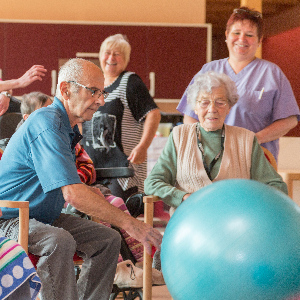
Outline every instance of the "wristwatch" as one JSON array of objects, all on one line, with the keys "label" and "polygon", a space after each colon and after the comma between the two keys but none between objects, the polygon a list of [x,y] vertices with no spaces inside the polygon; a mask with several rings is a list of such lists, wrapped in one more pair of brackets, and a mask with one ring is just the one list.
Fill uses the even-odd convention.
[{"label": "wristwatch", "polygon": [[9,98],[11,98],[12,95],[7,91],[4,91],[0,93],[1,94]]}]

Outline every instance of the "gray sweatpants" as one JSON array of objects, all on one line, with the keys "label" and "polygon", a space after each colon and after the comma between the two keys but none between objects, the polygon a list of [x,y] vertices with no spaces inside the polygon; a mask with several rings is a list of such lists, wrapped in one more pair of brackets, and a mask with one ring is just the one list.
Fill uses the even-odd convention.
[{"label": "gray sweatpants", "polygon": [[[29,224],[29,252],[36,255],[40,256],[37,266],[37,272],[42,282],[41,297],[42,300],[74,300],[78,299],[87,300],[108,300],[111,292],[120,248],[120,236],[118,232],[101,224],[74,216],[65,214],[61,214],[59,218],[50,226],[37,221],[34,219],[30,219]],[[16,240],[18,228],[18,223],[16,219],[11,219],[0,223],[0,231],[9,238]],[[76,283],[73,260],[74,252],[83,258],[84,262],[78,282]]]}]

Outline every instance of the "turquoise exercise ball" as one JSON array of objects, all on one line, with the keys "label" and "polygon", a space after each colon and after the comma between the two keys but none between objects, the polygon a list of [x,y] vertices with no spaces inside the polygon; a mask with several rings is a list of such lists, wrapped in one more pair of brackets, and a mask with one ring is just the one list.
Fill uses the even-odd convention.
[{"label": "turquoise exercise ball", "polygon": [[300,299],[300,208],[287,196],[274,188],[253,180],[237,179],[231,179],[217,182],[205,187],[194,193],[178,207],[168,223],[164,235],[161,248],[161,261],[163,275],[168,289],[174,300],[265,300]]}]

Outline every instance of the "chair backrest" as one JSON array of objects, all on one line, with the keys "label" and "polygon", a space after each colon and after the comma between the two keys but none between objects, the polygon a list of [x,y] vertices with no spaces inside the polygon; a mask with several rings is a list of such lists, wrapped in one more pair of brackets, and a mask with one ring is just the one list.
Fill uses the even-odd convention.
[{"label": "chair backrest", "polygon": [[16,201],[0,200],[0,207],[14,208],[18,208],[19,210],[19,236],[18,243],[22,246],[26,253],[28,253],[28,242],[29,222],[29,202],[27,201]]},{"label": "chair backrest", "polygon": [[275,158],[271,152],[266,148],[262,146],[261,146],[264,152],[265,156],[276,171],[277,171],[277,163]]},{"label": "chair backrest", "polygon": [[22,115],[23,114],[14,112],[15,113],[5,113],[4,115],[0,116],[0,139],[9,138],[13,135],[18,124],[22,119]]}]

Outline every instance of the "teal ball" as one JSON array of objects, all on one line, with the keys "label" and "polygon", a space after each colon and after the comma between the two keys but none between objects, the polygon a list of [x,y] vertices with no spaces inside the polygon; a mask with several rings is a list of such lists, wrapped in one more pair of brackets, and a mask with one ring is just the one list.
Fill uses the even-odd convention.
[{"label": "teal ball", "polygon": [[272,300],[295,299],[300,293],[300,208],[286,195],[274,188],[253,180],[237,179],[230,179],[216,182],[197,191],[179,206],[167,225],[164,235],[161,250],[161,256],[162,270],[167,287],[174,300],[200,299],[205,300]]}]

